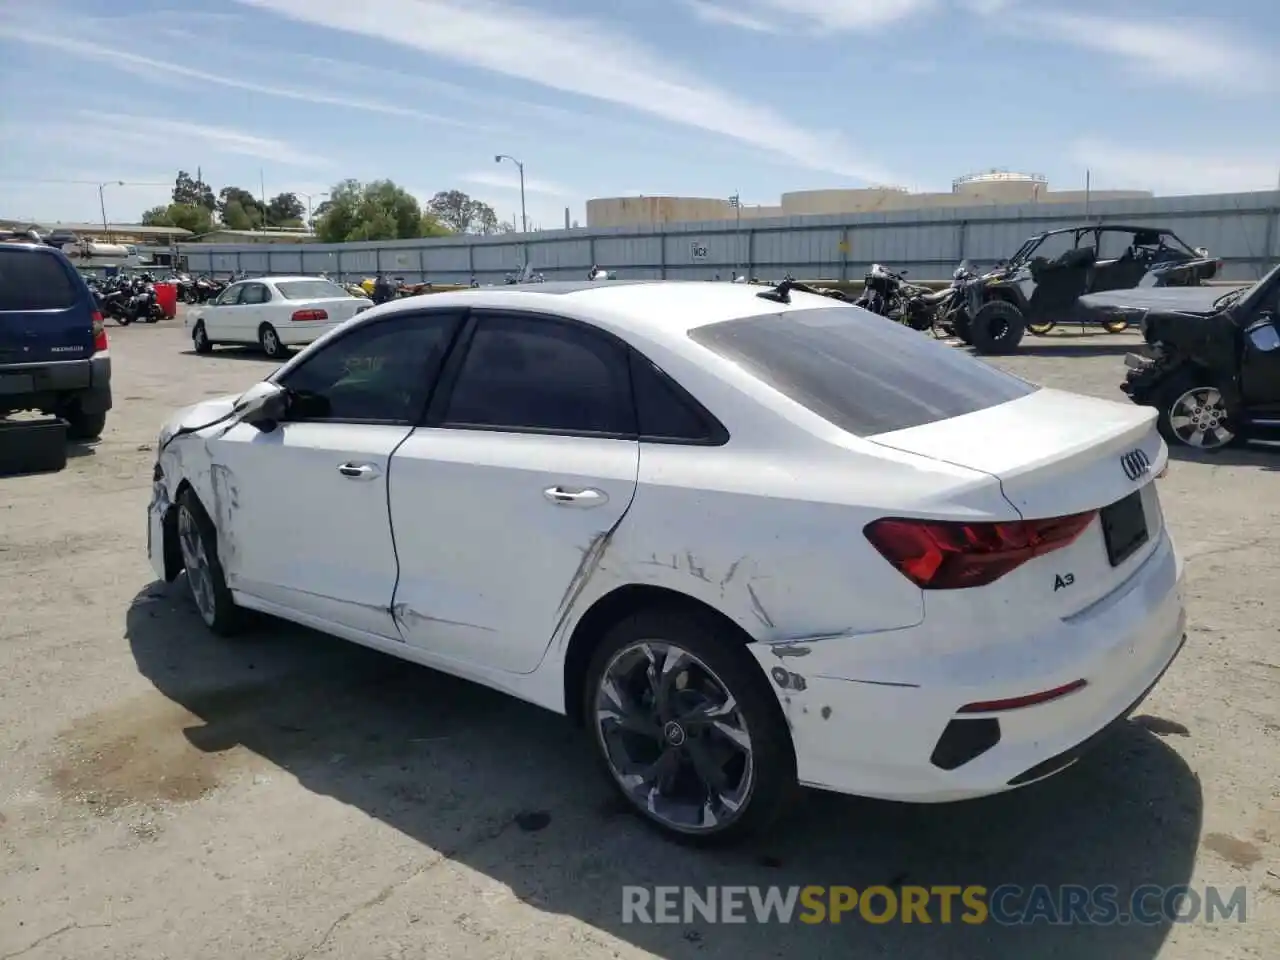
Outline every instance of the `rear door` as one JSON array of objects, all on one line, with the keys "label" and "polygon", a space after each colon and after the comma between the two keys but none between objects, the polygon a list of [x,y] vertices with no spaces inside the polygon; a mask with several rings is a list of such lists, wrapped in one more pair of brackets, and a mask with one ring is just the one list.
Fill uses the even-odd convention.
[{"label": "rear door", "polygon": [[64,258],[54,250],[0,244],[0,365],[85,360],[92,356],[94,339],[92,298],[87,287]]}]

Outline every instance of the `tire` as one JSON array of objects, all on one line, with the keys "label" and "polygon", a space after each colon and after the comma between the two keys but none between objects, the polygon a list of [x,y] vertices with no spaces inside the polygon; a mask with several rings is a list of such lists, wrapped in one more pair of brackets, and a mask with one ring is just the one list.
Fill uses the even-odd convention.
[{"label": "tire", "polygon": [[194,492],[188,488],[180,495],[177,505],[178,514],[175,532],[179,539],[179,547],[193,600],[200,617],[211,631],[218,635],[231,636],[243,627],[243,611],[234,603],[218,557],[216,529]]},{"label": "tire", "polygon": [[281,359],[288,355],[288,349],[283,345],[275,328],[269,324],[263,324],[259,330],[259,343],[266,356],[272,359]]},{"label": "tire", "polygon": [[1005,301],[996,300],[983,304],[972,321],[972,345],[980,355],[1008,355],[1015,352],[1025,333],[1026,325],[1022,312],[1016,307]]},{"label": "tire", "polygon": [[212,352],[213,348],[213,344],[208,338],[206,330],[202,321],[198,321],[195,326],[192,334],[193,348],[196,353],[204,355]]},{"label": "tire", "polygon": [[1046,335],[1056,327],[1056,322],[1052,321],[1043,321],[1026,324],[1028,331],[1037,336],[1042,336]]},{"label": "tire", "polygon": [[1111,334],[1117,334],[1125,331],[1129,326],[1128,320],[1121,319],[1104,322],[1103,325],[1104,330]]},{"label": "tire", "polygon": [[[740,637],[709,616],[673,609],[654,608],[640,611],[610,629],[593,655],[582,694],[583,714],[596,756],[609,782],[645,821],[678,842],[700,845],[732,842],[765,829],[779,817],[797,791],[795,758],[788,728],[776,695]],[[677,664],[657,688],[675,698],[659,711],[649,679],[656,663],[659,675],[673,654]],[[699,710],[731,703],[733,709],[715,719],[691,719]],[[713,791],[708,773],[720,784]],[[674,685],[681,676],[687,681],[681,688]]]},{"label": "tire", "polygon": [[[1237,444],[1242,440],[1228,419],[1220,390],[1205,372],[1197,370],[1184,370],[1171,378],[1154,392],[1153,399],[1158,412],[1157,427],[1169,446],[1181,446],[1209,453],[1217,452]],[[1194,442],[1198,434],[1202,442]],[[1207,423],[1209,429],[1199,429]]]},{"label": "tire", "polygon": [[76,407],[65,412],[62,417],[67,423],[66,435],[68,439],[79,441],[93,440],[99,438],[104,430],[107,416],[106,412],[91,414],[84,413]]},{"label": "tire", "polygon": [[966,311],[958,313],[952,324],[952,334],[967,345],[972,343],[972,333],[971,322]]}]

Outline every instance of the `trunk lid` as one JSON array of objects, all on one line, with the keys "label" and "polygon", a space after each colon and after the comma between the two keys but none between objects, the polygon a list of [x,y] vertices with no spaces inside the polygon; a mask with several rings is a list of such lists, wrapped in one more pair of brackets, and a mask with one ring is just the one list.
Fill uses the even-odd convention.
[{"label": "trunk lid", "polygon": [[0,245],[0,365],[87,360],[94,354],[93,314],[95,307],[87,286],[75,276],[69,264],[52,249]]},{"label": "trunk lid", "polygon": [[[999,605],[1033,606],[1040,611],[1065,617],[1097,601],[1123,582],[1154,550],[1164,527],[1154,479],[1166,467],[1168,452],[1156,429],[1153,409],[1044,388],[1030,395],[977,412],[913,428],[867,437],[877,444],[984,472],[999,480],[1003,495],[1025,519],[1049,518],[1097,510],[1102,512],[1073,544],[1034,559],[981,591]],[[1123,528],[1135,522],[1145,524],[1146,538],[1135,549],[1121,550],[1133,531]]]},{"label": "trunk lid", "polygon": [[360,312],[372,308],[372,302],[365,300],[348,297],[336,297],[294,302],[293,310],[308,309],[317,309],[324,310],[328,316],[328,323],[340,323],[350,319]]}]

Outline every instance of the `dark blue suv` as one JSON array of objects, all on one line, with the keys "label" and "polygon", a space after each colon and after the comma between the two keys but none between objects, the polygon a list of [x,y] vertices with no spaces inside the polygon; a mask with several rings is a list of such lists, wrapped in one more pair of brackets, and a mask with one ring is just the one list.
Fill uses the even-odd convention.
[{"label": "dark blue suv", "polygon": [[61,417],[68,422],[67,436],[80,440],[97,438],[104,429],[107,411],[112,407],[110,358],[105,327],[92,292],[67,258],[58,249],[37,244],[2,242],[0,246],[0,416],[29,409]]}]

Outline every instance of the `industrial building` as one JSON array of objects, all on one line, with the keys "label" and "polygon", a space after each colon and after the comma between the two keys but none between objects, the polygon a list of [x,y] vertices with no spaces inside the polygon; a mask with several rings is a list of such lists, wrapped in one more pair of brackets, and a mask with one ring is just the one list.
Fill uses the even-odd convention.
[{"label": "industrial building", "polygon": [[737,219],[760,219],[799,216],[829,215],[1030,204],[1074,203],[1151,198],[1151,191],[1131,190],[1050,190],[1046,176],[993,169],[956,178],[949,193],[913,193],[901,187],[880,186],[860,189],[809,190],[784,193],[778,205],[736,206],[732,199],[664,196],[644,196],[590,199],[586,203],[587,225],[592,228]]}]

